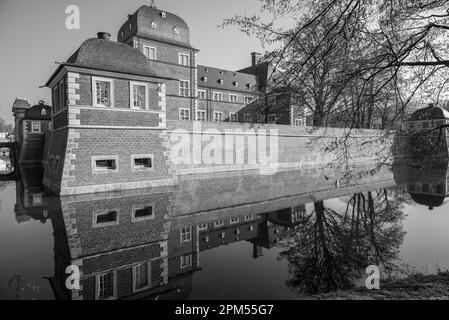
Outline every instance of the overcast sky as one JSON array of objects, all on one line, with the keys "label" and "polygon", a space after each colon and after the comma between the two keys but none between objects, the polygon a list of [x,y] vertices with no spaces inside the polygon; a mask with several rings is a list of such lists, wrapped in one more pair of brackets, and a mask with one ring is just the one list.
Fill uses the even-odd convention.
[{"label": "overcast sky", "polygon": [[[25,98],[32,104],[41,98],[50,104],[50,89],[38,87],[43,85],[56,68],[55,61],[65,61],[79,46],[87,38],[95,37],[98,31],[109,31],[115,41],[119,27],[127,20],[127,15],[135,12],[142,5],[151,1],[128,0],[0,0],[0,107],[0,117],[12,123],[11,107],[16,97]],[[198,58],[200,64],[233,70],[248,66],[250,62],[250,51],[262,51],[258,41],[243,34],[234,27],[221,28],[217,27],[224,19],[245,11],[249,14],[256,13],[260,4],[257,0],[156,0],[156,4],[159,8],[178,15],[186,21],[190,28],[192,45],[200,50]],[[81,22],[81,30],[66,30],[65,23],[67,17],[65,10],[68,5],[76,5],[80,8]]]}]

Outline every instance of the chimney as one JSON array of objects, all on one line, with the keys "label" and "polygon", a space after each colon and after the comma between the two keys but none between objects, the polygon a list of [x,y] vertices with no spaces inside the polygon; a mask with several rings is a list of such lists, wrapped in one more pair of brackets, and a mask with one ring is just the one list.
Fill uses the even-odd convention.
[{"label": "chimney", "polygon": [[110,40],[111,36],[111,34],[107,32],[98,32],[97,35],[98,39]]},{"label": "chimney", "polygon": [[251,53],[252,61],[252,67],[255,67],[258,63],[259,65],[259,62],[262,56],[263,55],[257,52],[253,52]]}]

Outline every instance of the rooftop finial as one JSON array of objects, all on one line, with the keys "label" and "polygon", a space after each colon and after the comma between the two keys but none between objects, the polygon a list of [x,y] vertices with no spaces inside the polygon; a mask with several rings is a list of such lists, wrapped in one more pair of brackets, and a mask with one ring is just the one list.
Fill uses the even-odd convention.
[{"label": "rooftop finial", "polygon": [[156,3],[155,5],[155,0],[151,0],[150,7],[153,8],[157,8]]}]

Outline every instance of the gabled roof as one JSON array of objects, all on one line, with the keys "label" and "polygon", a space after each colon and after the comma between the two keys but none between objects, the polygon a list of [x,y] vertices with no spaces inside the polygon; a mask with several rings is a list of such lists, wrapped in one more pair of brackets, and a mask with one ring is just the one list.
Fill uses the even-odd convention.
[{"label": "gabled roof", "polygon": [[255,75],[244,73],[220,69],[206,66],[202,65],[198,65],[198,87],[203,87],[220,90],[239,91],[251,93],[256,93],[258,89],[257,78]]}]

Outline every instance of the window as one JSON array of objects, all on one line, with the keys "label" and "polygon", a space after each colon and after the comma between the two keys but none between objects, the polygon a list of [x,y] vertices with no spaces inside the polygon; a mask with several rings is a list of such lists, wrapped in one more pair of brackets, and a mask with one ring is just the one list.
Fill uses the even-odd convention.
[{"label": "window", "polygon": [[277,119],[277,115],[275,114],[271,114],[269,115],[268,116],[268,120],[267,120],[269,124],[275,124]]},{"label": "window", "polygon": [[223,120],[223,114],[222,112],[218,112],[216,111],[213,113],[214,117],[214,122],[222,122]]},{"label": "window", "polygon": [[161,17],[164,19],[166,19],[166,13],[165,12],[161,12]]},{"label": "window", "polygon": [[92,164],[93,172],[94,174],[99,173],[118,172],[118,156],[94,156],[90,159],[92,159]]},{"label": "window", "polygon": [[154,219],[154,207],[152,203],[151,205],[141,206],[133,206],[132,210],[133,210],[132,218],[132,222],[137,222]]},{"label": "window", "polygon": [[206,121],[206,111],[202,110],[197,110],[197,116],[196,120],[199,121]]},{"label": "window", "polygon": [[93,87],[93,100],[94,98],[93,104],[94,106],[107,107],[113,107],[113,81],[112,79],[93,77],[92,85]]},{"label": "window", "polygon": [[224,226],[224,220],[218,220],[214,222],[214,227],[220,227]]},{"label": "window", "polygon": [[237,103],[238,97],[236,94],[229,94],[229,101],[233,103]]},{"label": "window", "polygon": [[190,253],[189,255],[185,255],[180,257],[180,268],[183,269],[187,268],[192,266],[192,256]]},{"label": "window", "polygon": [[236,113],[229,113],[229,121],[232,122],[238,122],[238,114]]},{"label": "window", "polygon": [[233,82],[233,86],[238,87],[238,83],[239,82],[235,81]]},{"label": "window", "polygon": [[43,108],[41,111],[41,115],[46,115],[47,113],[45,109]]},{"label": "window", "polygon": [[246,215],[245,216],[245,221],[249,221],[253,219],[254,218],[253,215],[248,215],[250,214]]},{"label": "window", "polygon": [[177,27],[174,27],[173,29],[173,33],[174,35],[178,35],[179,33],[179,29],[178,31]]},{"label": "window", "polygon": [[151,60],[157,60],[157,49],[154,47],[147,46],[143,46],[144,53],[147,58]]},{"label": "window", "polygon": [[147,86],[145,83],[137,82],[130,82],[130,86],[131,90],[130,95],[130,103],[131,109],[139,109],[144,110],[148,109],[148,93]]},{"label": "window", "polygon": [[202,78],[203,82],[207,82],[208,80],[208,78],[206,76]]},{"label": "window", "polygon": [[213,92],[213,100],[216,101],[222,101],[222,93],[218,92]]},{"label": "window", "polygon": [[41,131],[41,123],[39,122],[31,122],[31,131],[34,133],[40,133]]},{"label": "window", "polygon": [[207,223],[203,223],[203,224],[198,225],[198,231],[201,231],[208,230],[208,225]]},{"label": "window", "polygon": [[245,102],[245,104],[249,104],[253,101],[253,97],[251,96],[245,96],[244,100]]},{"label": "window", "polygon": [[190,55],[189,54],[179,53],[178,58],[178,64],[181,65],[186,66],[190,66],[190,61],[189,63],[190,57]]},{"label": "window", "polygon": [[180,80],[179,83],[179,95],[182,96],[189,97],[190,95],[190,85],[189,87],[190,82],[187,80]]},{"label": "window", "polygon": [[244,122],[247,123],[251,123],[252,121],[252,115],[250,114],[244,114]]},{"label": "window", "polygon": [[230,219],[230,223],[233,224],[235,224],[239,222],[239,217],[231,217]]},{"label": "window", "polygon": [[190,120],[190,110],[188,109],[179,109],[179,120]]},{"label": "window", "polygon": [[55,112],[58,112],[60,109],[60,100],[59,91],[59,87],[58,83],[55,87],[54,92],[54,104]]},{"label": "window", "polygon": [[153,155],[147,154],[145,155],[131,155],[131,163],[132,171],[147,171],[145,170],[153,169]]},{"label": "window", "polygon": [[191,228],[190,226],[188,227],[184,227],[180,229],[180,239],[181,243],[186,242],[188,242],[192,240],[191,233]]},{"label": "window", "polygon": [[206,91],[204,90],[198,90],[198,98],[204,100],[206,99]]},{"label": "window", "polygon": [[60,89],[59,92],[60,96],[59,100],[60,108],[61,110],[65,105],[65,81],[63,80],[61,80],[59,84]]},{"label": "window", "polygon": [[36,193],[38,194],[33,194],[33,206],[38,206],[42,205],[42,194],[40,193]]},{"label": "window", "polygon": [[152,29],[156,29],[157,27],[156,23],[153,21],[151,23],[151,27]]},{"label": "window", "polygon": [[145,290],[150,288],[151,286],[151,266],[150,262],[146,262],[133,266],[132,270],[133,278],[133,292],[137,292]]},{"label": "window", "polygon": [[52,155],[50,156],[49,167],[51,168],[53,164],[54,160],[54,156]]},{"label": "window", "polygon": [[294,125],[297,126],[303,126],[304,124],[303,119],[294,119]]},{"label": "window", "polygon": [[107,211],[99,211],[93,212],[93,227],[96,228],[101,227],[105,227],[117,225],[119,224],[119,217],[118,210],[109,210]]},{"label": "window", "polygon": [[115,299],[116,294],[115,281],[115,272],[108,272],[110,273],[101,274],[96,276],[96,299],[99,300]]},{"label": "window", "polygon": [[58,172],[60,160],[60,156],[56,156],[55,160],[55,164],[54,171],[57,172]]}]

